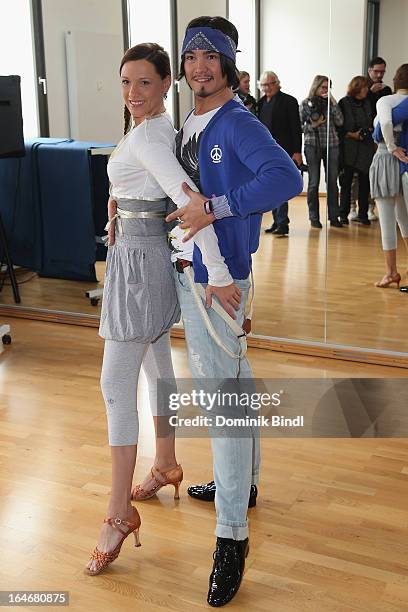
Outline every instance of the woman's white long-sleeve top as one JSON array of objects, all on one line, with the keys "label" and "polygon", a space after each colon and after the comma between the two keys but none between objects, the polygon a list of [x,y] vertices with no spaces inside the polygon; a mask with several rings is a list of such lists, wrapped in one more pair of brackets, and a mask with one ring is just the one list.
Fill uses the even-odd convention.
[{"label": "woman's white long-sleeve top", "polygon": [[[174,153],[175,143],[175,132],[170,117],[166,112],[155,117],[145,120],[140,124],[132,129],[117,146],[108,163],[108,174],[111,185],[111,198],[116,199],[144,199],[161,198],[169,196],[178,207],[183,207],[189,202],[189,198],[182,188],[182,183],[186,182],[196,192],[197,188],[180,165]],[[225,286],[231,284],[233,280],[219,250],[218,241],[214,228],[210,225],[197,233],[193,239],[201,251],[202,259],[208,271],[209,283],[214,286]]]}]

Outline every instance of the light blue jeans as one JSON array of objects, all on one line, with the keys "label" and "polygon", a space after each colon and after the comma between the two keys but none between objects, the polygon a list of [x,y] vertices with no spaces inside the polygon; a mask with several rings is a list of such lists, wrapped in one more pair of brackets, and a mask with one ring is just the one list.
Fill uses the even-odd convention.
[{"label": "light blue jeans", "polygon": [[[215,506],[217,515],[216,536],[238,540],[244,540],[248,535],[247,509],[249,500],[250,484],[258,484],[260,457],[259,430],[255,428],[248,428],[248,436],[238,437],[211,435],[214,480],[216,485]],[[194,379],[230,379],[253,378],[253,374],[247,358],[235,359],[228,356],[212,339],[198,310],[185,275],[175,271],[175,282],[183,320],[188,350],[190,368]],[[212,308],[208,312],[211,321],[219,337],[228,348],[238,354],[238,340],[229,326]],[[244,309],[250,287],[249,280],[233,280],[241,291],[241,302],[236,320],[241,326],[244,319]]]}]

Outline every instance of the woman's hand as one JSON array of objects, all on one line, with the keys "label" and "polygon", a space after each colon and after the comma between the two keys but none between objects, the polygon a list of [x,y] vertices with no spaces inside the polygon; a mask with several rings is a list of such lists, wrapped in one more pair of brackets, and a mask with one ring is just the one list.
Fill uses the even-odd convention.
[{"label": "woman's hand", "polygon": [[[115,216],[117,209],[117,202],[110,197],[109,196],[108,205],[108,219],[110,220]],[[115,227],[116,225],[114,221],[109,227],[108,232],[108,246],[110,246],[114,245],[115,241]]]},{"label": "woman's hand", "polygon": [[408,162],[408,157],[405,150],[401,147],[397,147],[393,152],[393,155],[400,161],[407,164]]},{"label": "woman's hand", "polygon": [[206,307],[210,308],[212,304],[212,296],[215,295],[218,299],[224,309],[233,319],[236,319],[235,311],[239,310],[241,297],[241,290],[233,283],[225,287],[216,287],[211,285],[207,285],[206,290]]}]

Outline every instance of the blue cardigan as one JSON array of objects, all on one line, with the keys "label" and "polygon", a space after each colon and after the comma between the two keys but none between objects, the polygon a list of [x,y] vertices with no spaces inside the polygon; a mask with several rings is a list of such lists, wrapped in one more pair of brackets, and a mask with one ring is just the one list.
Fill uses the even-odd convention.
[{"label": "blue cardigan", "polygon": [[[264,125],[240,103],[230,100],[214,115],[207,125],[202,135],[199,153],[200,185],[202,193],[209,197],[226,195],[232,215],[215,221],[213,225],[217,235],[220,249],[231,274],[234,279],[246,279],[250,273],[252,260],[250,255],[258,250],[262,214],[280,206],[284,202],[299,194],[303,186],[301,175],[293,161],[283,149],[278,145]],[[193,258],[193,265],[196,282],[208,283],[207,269],[203,265],[199,248],[195,244]]]},{"label": "blue cardigan", "polygon": [[[392,110],[392,119],[393,125],[403,124],[400,140],[400,146],[407,151],[408,149],[408,96],[396,106]],[[380,122],[378,122],[375,128],[373,136],[375,141],[378,143],[384,140],[383,139]],[[408,165],[400,161],[400,172],[402,174],[408,171]]]}]

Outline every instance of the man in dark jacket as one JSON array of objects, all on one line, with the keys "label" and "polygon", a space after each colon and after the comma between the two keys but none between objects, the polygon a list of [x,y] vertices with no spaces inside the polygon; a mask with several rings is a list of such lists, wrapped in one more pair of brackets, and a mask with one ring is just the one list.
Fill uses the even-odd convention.
[{"label": "man in dark jacket", "polygon": [[376,116],[376,103],[381,97],[392,94],[391,88],[383,83],[383,79],[386,71],[386,61],[380,57],[376,57],[371,60],[369,64],[368,71],[369,81],[370,79],[368,97],[372,107],[373,118]]},{"label": "man in dark jacket", "polygon": [[[264,94],[258,104],[258,116],[261,121],[268,129],[275,140],[289,155],[299,168],[302,163],[301,149],[302,145],[302,133],[299,115],[299,106],[297,101],[294,97],[282,92],[279,79],[273,71],[265,71],[260,78],[260,87]],[[266,229],[265,233],[273,233],[279,236],[286,236],[289,232],[288,202],[284,202],[281,206],[272,211],[274,222],[271,228]]]},{"label": "man in dark jacket", "polygon": [[[386,61],[381,57],[374,57],[369,63],[368,69],[369,85],[369,89],[367,97],[371,105],[373,119],[376,115],[376,106],[377,102],[381,97],[392,94],[392,89],[383,83],[383,79],[386,71]],[[375,202],[371,197],[369,201],[368,219],[371,221],[376,221],[377,217],[374,210],[375,208]],[[352,211],[350,217],[353,221],[358,218],[355,201],[352,205]]]}]

